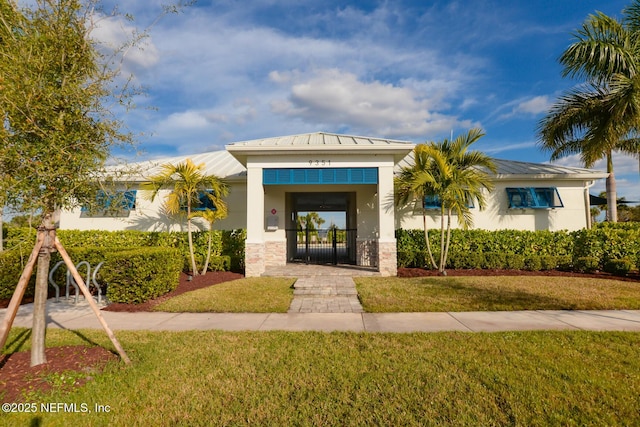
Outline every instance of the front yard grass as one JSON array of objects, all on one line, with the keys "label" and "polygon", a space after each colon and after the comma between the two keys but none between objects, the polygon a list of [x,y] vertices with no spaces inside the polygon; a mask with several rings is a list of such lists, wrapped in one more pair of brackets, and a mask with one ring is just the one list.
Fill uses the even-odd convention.
[{"label": "front yard grass", "polygon": [[292,286],[296,279],[288,278],[259,277],[261,278],[245,278],[222,283],[209,287],[185,293],[170,299],[154,307],[154,311],[177,312],[253,312],[258,313],[281,312],[287,312],[293,297],[293,291]]},{"label": "front yard grass", "polygon": [[416,312],[548,310],[640,309],[640,283],[613,280],[569,277],[523,276],[483,276],[475,277],[382,278],[378,277],[354,277],[363,307],[366,312]]},{"label": "front yard grass", "polygon": [[[533,426],[562,425],[636,425],[640,406],[640,360],[637,356],[640,334],[624,332],[549,331],[490,333],[431,333],[395,334],[295,332],[237,332],[203,331],[177,332],[119,331],[116,335],[134,363],[129,366],[114,362],[102,373],[90,373],[92,380],[68,393],[56,389],[45,395],[27,393],[21,403],[86,403],[91,412],[7,413],[0,416],[0,425],[94,426],[127,425],[320,425],[324,426],[399,425],[510,425]],[[102,331],[48,329],[47,346],[85,344],[112,347]],[[25,338],[26,329],[13,329],[5,349],[7,353],[29,349],[30,340]],[[95,404],[110,408],[108,413],[94,411]]]}]

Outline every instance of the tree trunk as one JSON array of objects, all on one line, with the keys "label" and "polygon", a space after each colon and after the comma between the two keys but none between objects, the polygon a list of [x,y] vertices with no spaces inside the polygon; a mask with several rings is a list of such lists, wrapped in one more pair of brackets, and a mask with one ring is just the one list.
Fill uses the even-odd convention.
[{"label": "tree trunk", "polygon": [[430,245],[430,239],[429,241],[428,231],[426,223],[426,216],[423,211],[423,227],[425,240],[428,253],[431,264],[434,268],[438,268],[435,262]]},{"label": "tree trunk", "polygon": [[51,253],[54,249],[55,230],[53,227],[52,214],[46,214],[37,233],[44,233],[44,242],[38,256],[35,289],[33,312],[33,318],[31,338],[31,367],[36,366],[47,362],[45,352],[46,322],[46,304],[48,293],[48,284],[49,266],[51,257]]},{"label": "tree trunk", "polygon": [[443,257],[444,257],[445,245],[445,211],[444,207],[441,207],[441,218],[440,253],[440,264],[438,268],[439,272],[439,273],[443,274],[444,270]]},{"label": "tree trunk", "polygon": [[447,234],[445,247],[444,251],[444,255],[442,258],[441,274],[446,276],[446,268],[445,270],[446,262],[448,257],[448,253],[450,245],[451,229],[451,210],[450,207],[447,211]]},{"label": "tree trunk", "polygon": [[212,231],[213,224],[209,225],[208,246],[207,254],[206,258],[202,272],[202,275],[206,275],[208,268],[208,263],[209,265],[212,249],[212,235],[213,229]]},{"label": "tree trunk", "polygon": [[614,173],[612,154],[613,153],[609,152],[606,157],[607,163],[607,173],[609,174],[606,180],[607,209],[607,221],[612,222],[618,222],[617,207],[617,194],[616,183]]},{"label": "tree trunk", "polygon": [[199,273],[196,266],[194,248],[193,244],[192,231],[191,222],[191,218],[187,218],[188,235],[188,239],[189,249],[192,267],[192,272],[193,276],[197,276]]},{"label": "tree trunk", "polygon": [[4,208],[0,207],[0,251],[1,253],[4,249],[3,242],[4,242],[3,223],[3,209]]}]

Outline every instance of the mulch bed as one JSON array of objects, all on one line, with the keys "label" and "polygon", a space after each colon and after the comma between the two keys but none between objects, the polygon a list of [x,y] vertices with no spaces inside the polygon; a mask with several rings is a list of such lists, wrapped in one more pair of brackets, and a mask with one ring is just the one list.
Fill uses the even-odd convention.
[{"label": "mulch bed", "polygon": [[30,368],[30,352],[26,351],[0,356],[0,403],[26,403],[22,394],[33,392],[46,392],[52,389],[52,385],[45,377],[52,374],[59,374],[71,371],[81,373],[83,375],[73,374],[73,384],[63,383],[70,389],[78,387],[91,380],[93,375],[101,371],[106,364],[110,361],[118,359],[118,356],[101,347],[89,347],[81,345],[73,346],[52,347],[45,350],[47,363]]}]

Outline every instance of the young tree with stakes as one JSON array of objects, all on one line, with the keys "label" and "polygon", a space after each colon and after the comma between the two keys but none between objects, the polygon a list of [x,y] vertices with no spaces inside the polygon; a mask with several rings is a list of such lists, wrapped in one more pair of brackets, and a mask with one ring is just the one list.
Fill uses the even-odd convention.
[{"label": "young tree with stakes", "polygon": [[96,203],[97,184],[105,175],[105,164],[113,147],[132,145],[132,135],[122,131],[123,125],[106,106],[114,100],[116,105],[127,106],[134,92],[130,84],[114,90],[120,79],[117,58],[143,38],[145,33],[138,34],[120,49],[107,54],[91,36],[98,14],[98,2],[91,0],[37,0],[33,6],[20,8],[11,0],[0,0],[0,113],[3,123],[0,127],[0,192],[5,202],[25,212],[37,212],[41,217],[36,244],[17,286],[0,330],[0,349],[4,344],[33,268],[37,261],[36,287],[33,319],[31,365],[35,366],[46,362],[44,346],[48,276],[51,251],[59,251],[111,339],[125,362],[129,360],[105,322],[81,278],[56,235],[56,218],[58,210]]}]

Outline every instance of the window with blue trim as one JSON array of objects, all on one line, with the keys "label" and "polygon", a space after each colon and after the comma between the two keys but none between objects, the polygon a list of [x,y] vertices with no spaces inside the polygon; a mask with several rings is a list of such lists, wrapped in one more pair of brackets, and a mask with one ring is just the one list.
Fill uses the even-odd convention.
[{"label": "window with blue trim", "polygon": [[[213,210],[217,210],[215,205],[209,196],[210,195],[214,195],[214,193],[211,189],[206,191],[200,192],[198,194],[198,201],[193,203],[191,207],[191,211],[198,211]],[[186,211],[186,205],[181,207],[182,211]]]},{"label": "window with blue trim", "polygon": [[562,208],[564,207],[557,188],[553,187],[520,187],[518,188],[506,188],[509,202],[509,208],[531,208],[535,209],[556,208]]},{"label": "window with blue trim", "polygon": [[130,211],[134,210],[136,206],[136,190],[119,190],[109,193],[101,190],[96,193],[96,200],[95,207],[92,209],[85,205],[81,207],[81,213],[87,216],[113,216],[128,215]]},{"label": "window with blue trim", "polygon": [[[438,195],[429,195],[424,198],[423,203],[423,208],[428,210],[433,209],[440,209],[442,205],[442,203]],[[470,199],[467,203],[466,206],[468,208],[474,208],[474,205],[473,200]]]}]

